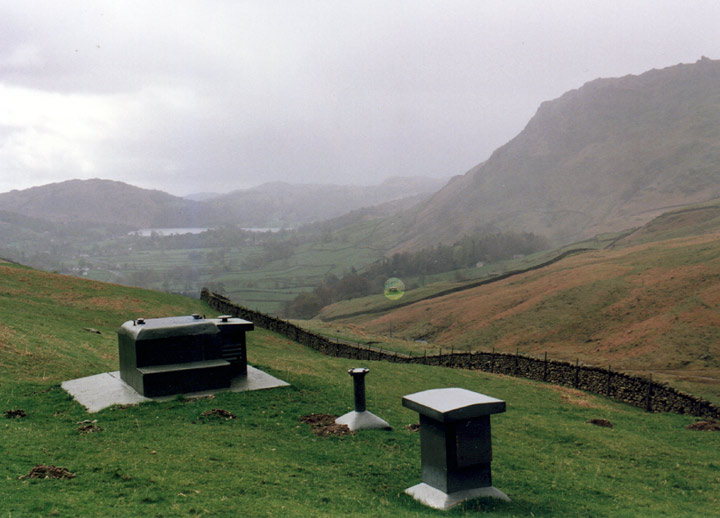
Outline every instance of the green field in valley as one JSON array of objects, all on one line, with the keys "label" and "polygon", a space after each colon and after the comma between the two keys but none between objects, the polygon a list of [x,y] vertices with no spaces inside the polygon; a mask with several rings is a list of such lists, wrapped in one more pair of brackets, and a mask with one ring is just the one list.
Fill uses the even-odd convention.
[{"label": "green field in valley", "polygon": [[210,286],[251,308],[272,314],[281,313],[285,303],[291,300],[300,292],[310,290],[329,274],[341,276],[352,268],[359,268],[382,257],[380,251],[368,247],[354,246],[335,242],[326,244],[320,243],[299,245],[289,257],[271,261],[258,267],[247,267],[247,262],[264,253],[262,248],[251,244],[216,248],[165,249],[129,251],[123,254],[95,255],[83,259],[81,264],[90,266],[85,277],[95,280],[137,285],[153,289],[196,296],[204,286]]}]

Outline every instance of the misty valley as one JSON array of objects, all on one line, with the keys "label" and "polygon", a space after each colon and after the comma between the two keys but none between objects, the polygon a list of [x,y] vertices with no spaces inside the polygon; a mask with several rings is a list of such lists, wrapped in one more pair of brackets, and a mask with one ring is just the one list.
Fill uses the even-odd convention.
[{"label": "misty valley", "polygon": [[720,79],[720,62],[704,58],[693,64],[683,64],[634,76],[595,80],[542,105],[523,131],[467,173],[443,180],[412,177],[394,178],[374,186],[269,183],[251,189],[183,198],[110,180],[74,180],[0,194],[0,257],[43,270],[198,298],[203,286],[249,309],[303,322],[303,326],[336,338],[405,352],[497,350],[602,366],[651,377],[715,401],[720,401],[720,328],[718,324],[720,269],[720,113],[717,90]]},{"label": "misty valley", "polygon": [[0,2],[0,487],[0,517],[150,517],[417,518],[488,516],[500,518],[691,518],[720,516],[720,63],[720,1],[662,2],[349,1],[70,2]]},{"label": "misty valley", "polygon": [[3,257],[41,269],[103,281],[159,290],[197,298],[203,286],[237,300],[253,309],[283,316],[311,318],[325,305],[340,300],[381,293],[383,284],[390,277],[402,276],[409,289],[442,280],[463,280],[483,277],[505,266],[496,263],[537,252],[546,247],[546,242],[534,235],[492,234],[465,239],[453,245],[439,246],[412,254],[405,252],[385,258],[386,246],[373,246],[366,240],[367,224],[337,234],[320,227],[304,227],[298,230],[266,229],[249,229],[227,225],[216,228],[192,228],[144,229],[112,233],[112,228],[86,226],[80,230],[74,225],[44,231],[37,236],[29,233],[6,238],[0,252]]}]

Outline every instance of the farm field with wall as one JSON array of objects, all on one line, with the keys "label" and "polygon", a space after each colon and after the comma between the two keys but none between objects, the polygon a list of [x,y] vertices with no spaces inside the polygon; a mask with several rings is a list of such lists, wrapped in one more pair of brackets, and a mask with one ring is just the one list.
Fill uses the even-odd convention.
[{"label": "farm field with wall", "polygon": [[[1,419],[0,509],[10,516],[227,516],[438,516],[402,492],[420,480],[419,435],[405,426],[417,422],[417,415],[400,405],[402,395],[431,388],[458,386],[507,400],[508,412],[493,417],[493,484],[513,498],[510,503],[475,500],[450,511],[447,516],[474,516],[485,513],[503,517],[526,516],[690,517],[710,515],[717,506],[720,483],[720,433],[687,430],[698,418],[646,411],[570,388],[482,372],[329,357],[261,328],[248,334],[249,363],[291,383],[292,387],[249,393],[221,393],[213,399],[184,399],[108,409],[89,415],[59,387],[61,381],[117,369],[116,329],[126,319],[202,312],[211,315],[212,310],[197,300],[90,282],[0,263],[1,341],[0,411],[23,409],[27,417]],[[387,420],[395,430],[362,432],[348,436],[318,437],[299,419],[311,413],[343,414],[352,408],[352,385],[347,368],[367,366],[368,409]],[[66,468],[75,478],[59,480],[22,478],[38,463]],[[219,408],[238,416],[230,421],[209,417]],[[89,418],[100,430],[81,434],[81,423]],[[613,429],[588,423],[595,418],[609,420]]]}]

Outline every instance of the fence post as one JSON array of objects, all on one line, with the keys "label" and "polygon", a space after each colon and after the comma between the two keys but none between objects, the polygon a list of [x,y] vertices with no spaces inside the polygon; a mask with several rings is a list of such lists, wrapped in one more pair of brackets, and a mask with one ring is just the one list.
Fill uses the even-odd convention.
[{"label": "fence post", "polygon": [[495,348],[493,347],[491,355],[491,370],[490,368],[491,373],[494,373],[495,371]]},{"label": "fence post", "polygon": [[606,392],[606,396],[610,397],[611,387],[611,376],[612,374],[611,367],[609,364],[608,369],[607,381]]},{"label": "fence post", "polygon": [[574,380],[574,388],[578,389],[579,383],[579,360],[577,357],[576,359],[575,373]]},{"label": "fence post", "polygon": [[547,371],[548,365],[547,350],[544,354],[544,362],[543,377],[543,381],[547,381]]}]

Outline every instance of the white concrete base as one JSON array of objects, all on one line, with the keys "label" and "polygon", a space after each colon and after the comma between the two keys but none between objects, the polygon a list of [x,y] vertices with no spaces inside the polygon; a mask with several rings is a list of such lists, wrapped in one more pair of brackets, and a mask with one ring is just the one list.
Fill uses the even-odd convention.
[{"label": "white concrete base", "polygon": [[[116,404],[135,404],[148,401],[167,401],[175,398],[175,395],[152,398],[148,398],[141,395],[121,379],[119,371],[115,371],[63,382],[60,386],[91,413],[97,412],[103,409]],[[284,381],[267,374],[260,370],[248,365],[248,376],[238,376],[233,379],[229,388],[184,394],[185,397],[200,397],[226,391],[236,392],[266,389],[290,385]]]},{"label": "white concrete base", "polygon": [[421,483],[405,490],[405,492],[423,504],[436,509],[447,510],[464,501],[477,498],[494,498],[510,502],[509,497],[494,487],[486,487],[467,490],[447,494],[440,490],[432,487],[424,483]]},{"label": "white concrete base", "polygon": [[386,421],[367,411],[360,412],[352,411],[336,419],[335,423],[338,424],[347,425],[351,431],[354,431],[364,429],[383,429],[392,430],[391,426]]}]

